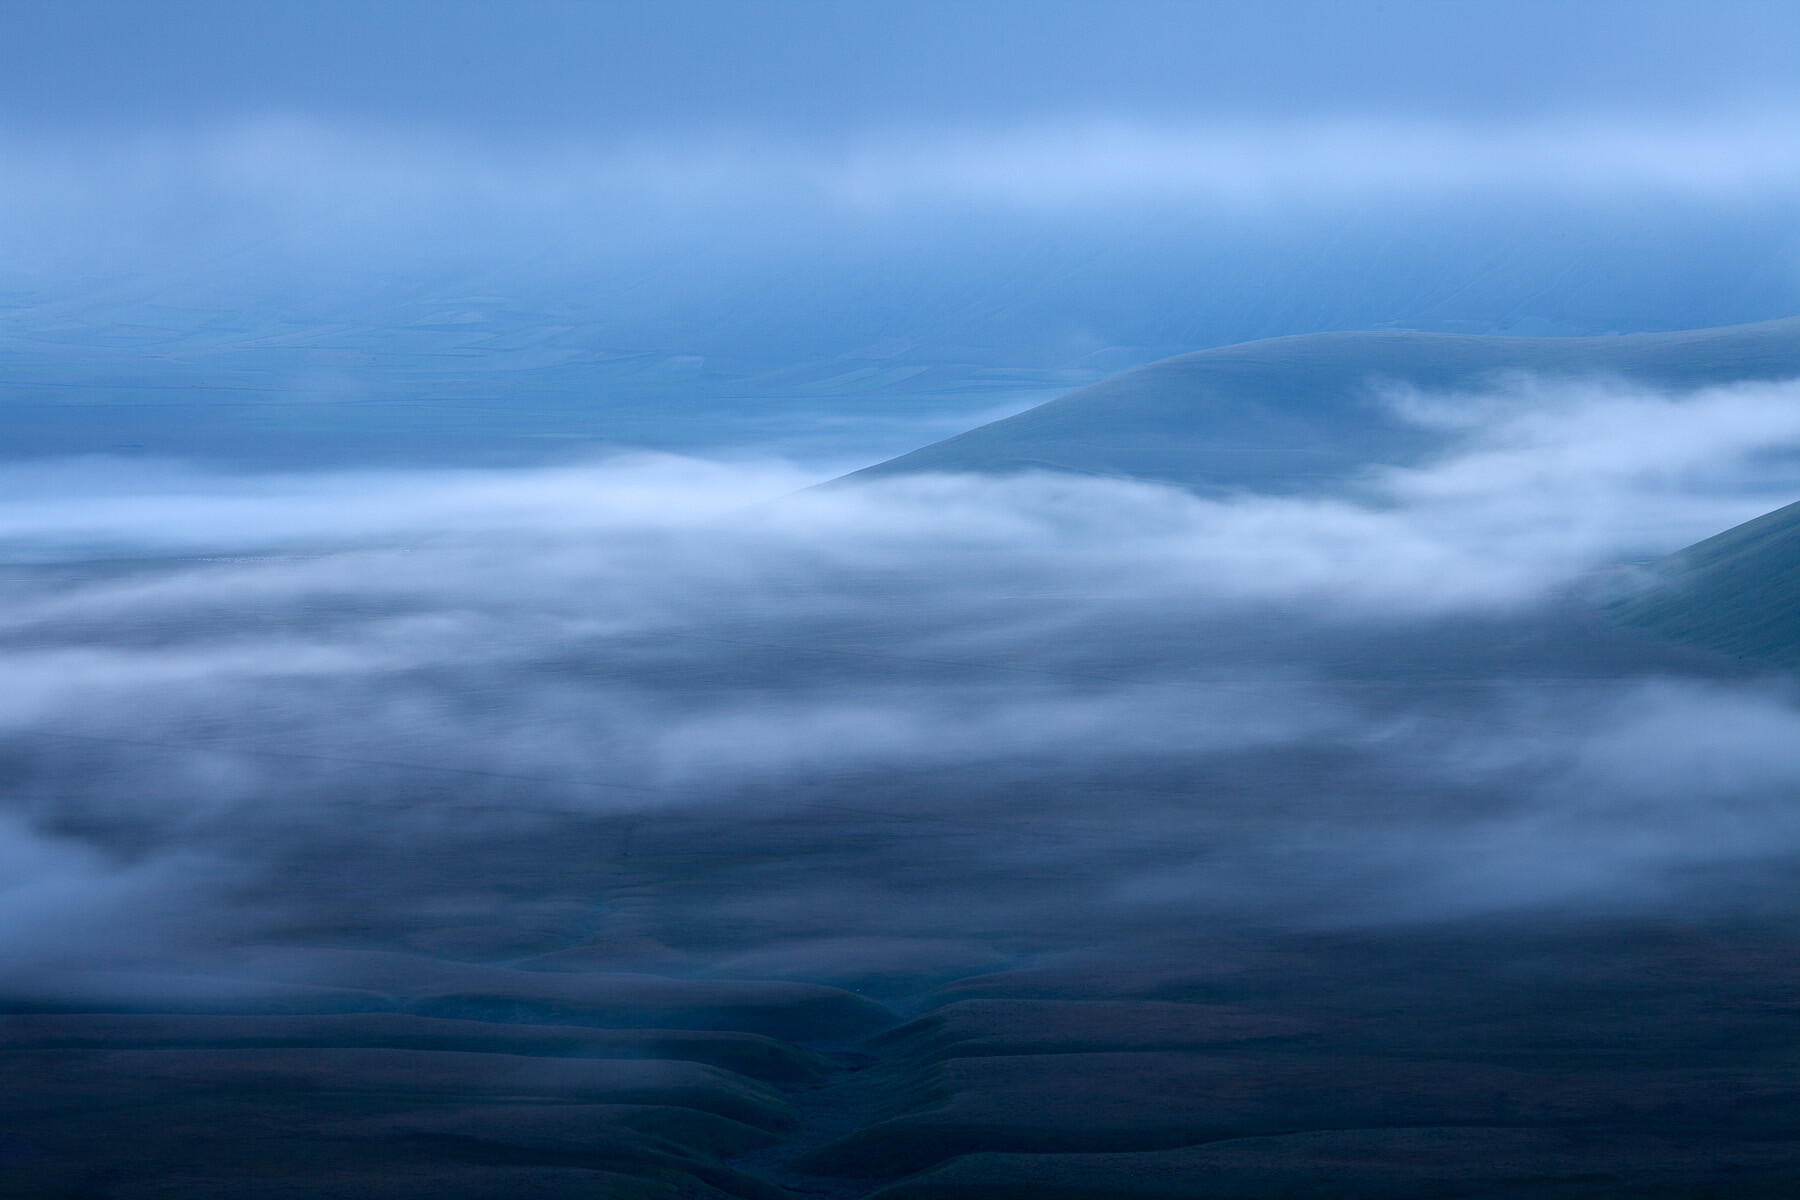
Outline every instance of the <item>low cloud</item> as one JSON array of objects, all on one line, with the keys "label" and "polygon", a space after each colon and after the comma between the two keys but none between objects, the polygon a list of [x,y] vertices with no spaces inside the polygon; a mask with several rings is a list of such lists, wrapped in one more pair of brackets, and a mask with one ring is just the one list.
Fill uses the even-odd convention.
[{"label": "low cloud", "polygon": [[[93,951],[108,911],[179,911],[203,931],[207,888],[279,926],[343,890],[291,882],[298,862],[325,853],[401,879],[381,856],[540,831],[542,862],[596,823],[668,819],[747,849],[772,828],[837,829],[909,879],[956,846],[981,895],[938,891],[924,914],[991,904],[1014,914],[1033,908],[1023,890],[1052,863],[1083,903],[1127,911],[1218,906],[1294,919],[1409,919],[1540,905],[1655,903],[1723,864],[1768,864],[1800,853],[1785,801],[1800,773],[1794,702],[1782,688],[1654,649],[1617,650],[1560,595],[1619,556],[1664,551],[1792,499],[1800,474],[1783,466],[1800,433],[1793,386],[1760,385],[1677,395],[1526,384],[1495,396],[1397,399],[1422,421],[1458,412],[1457,447],[1421,467],[1372,471],[1347,495],[1206,499],[1150,483],[1057,476],[898,478],[863,487],[794,490],[813,478],[792,468],[639,456],[547,470],[226,476],[168,464],[46,463],[0,472],[0,532],[10,598],[0,618],[0,738],[10,779],[0,897],[8,915]],[[806,901],[770,876],[755,904],[791,914]],[[415,912],[423,895],[367,901]]]},{"label": "low cloud", "polygon": [[1720,115],[1707,120],[1638,122],[1561,117],[1514,123],[1336,119],[1161,127],[1099,122],[933,138],[920,136],[848,152],[841,161],[814,168],[828,193],[857,204],[946,199],[1032,207],[1150,197],[1260,204],[1355,198],[1393,200],[1480,194],[1598,197],[1634,193],[1742,200],[1800,184],[1800,146],[1789,125],[1766,115]]},{"label": "low cloud", "polygon": [[146,208],[174,202],[270,206],[271,213],[331,212],[346,229],[383,218],[418,219],[442,210],[573,217],[630,203],[710,207],[810,201],[854,207],[955,203],[1009,208],[1168,200],[1267,205],[1353,198],[1413,200],[1475,195],[1598,199],[1651,195],[1734,203],[1790,193],[1800,182],[1800,146],[1790,114],[1744,109],[1689,116],[1628,119],[1560,115],[1522,120],[1430,121],[1401,117],[1263,119],[1178,123],[1085,119],[1026,125],[871,131],[826,142],[757,135],[602,142],[512,139],[509,146],[417,130],[274,118],[109,142],[99,137],[50,143],[17,132],[0,143],[9,181],[0,198],[12,205],[80,200]]},{"label": "low cloud", "polygon": [[[1568,334],[1709,326],[1786,315],[1796,304],[1790,213],[1800,177],[1794,121],[1747,110],[1673,119],[1421,123],[1413,120],[1105,121],[873,130],[821,141],[770,136],[502,141],[373,125],[273,119],[139,136],[0,134],[0,334],[34,403],[110,387],[204,388],[203,397],[273,395],[304,404],[520,395],[570,417],[574,403],[672,393],[685,379],[807,402],[828,424],[916,420],[953,390],[1013,400],[1177,350],[1315,330],[1382,327]],[[683,416],[658,404],[653,421],[581,423],[569,432],[654,440]],[[734,428],[737,441],[795,430],[793,420]],[[841,392],[888,403],[830,408]]]}]

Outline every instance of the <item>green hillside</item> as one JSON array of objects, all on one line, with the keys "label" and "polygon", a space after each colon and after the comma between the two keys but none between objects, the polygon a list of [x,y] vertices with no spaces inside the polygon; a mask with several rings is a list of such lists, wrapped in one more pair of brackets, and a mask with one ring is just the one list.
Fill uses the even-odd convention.
[{"label": "green hillside", "polygon": [[1169,481],[1204,492],[1243,488],[1294,493],[1345,479],[1371,463],[1410,463],[1442,443],[1443,435],[1400,420],[1380,399],[1384,385],[1402,384],[1433,391],[1481,388],[1520,374],[1623,380],[1659,387],[1683,388],[1735,381],[1800,376],[1800,317],[1755,324],[1693,331],[1582,338],[1523,338],[1420,333],[1346,332],[1276,338],[1190,353],[1128,371],[1032,409],[856,472],[850,479],[923,472],[1008,473],[1036,469]]},{"label": "green hillside", "polygon": [[1623,585],[1626,592],[1608,606],[1619,621],[1676,640],[1710,647],[1735,655],[1791,666],[1800,666],[1800,502],[1747,522],[1657,561]]}]

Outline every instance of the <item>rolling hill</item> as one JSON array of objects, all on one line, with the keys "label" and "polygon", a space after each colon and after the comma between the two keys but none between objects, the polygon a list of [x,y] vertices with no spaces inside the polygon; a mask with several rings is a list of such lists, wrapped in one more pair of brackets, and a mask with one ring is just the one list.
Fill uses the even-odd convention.
[{"label": "rolling hill", "polygon": [[1757,518],[1672,554],[1627,577],[1609,607],[1617,620],[1674,640],[1705,646],[1735,655],[1791,667],[1800,666],[1800,502]]},{"label": "rolling hill", "polygon": [[1239,490],[1304,492],[1348,479],[1370,464],[1406,464],[1442,445],[1445,434],[1406,421],[1383,397],[1394,386],[1439,392],[1488,388],[1523,375],[1619,380],[1665,389],[1800,376],[1800,317],[1754,324],[1692,331],[1575,338],[1538,338],[1395,332],[1324,333],[1275,338],[1184,354],[1130,370],[1028,410],[858,471],[849,480],[922,472],[1011,473],[1038,470],[1161,480],[1205,492]]}]

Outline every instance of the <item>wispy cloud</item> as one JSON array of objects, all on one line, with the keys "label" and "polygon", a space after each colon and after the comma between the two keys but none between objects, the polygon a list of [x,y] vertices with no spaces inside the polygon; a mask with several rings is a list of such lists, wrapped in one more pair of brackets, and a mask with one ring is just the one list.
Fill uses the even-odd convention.
[{"label": "wispy cloud", "polygon": [[[1670,395],[1530,383],[1494,396],[1404,400],[1410,412],[1477,414],[1460,447],[1417,469],[1374,471],[1349,496],[1203,498],[1149,483],[1051,476],[922,478],[793,493],[804,473],[647,456],[553,470],[231,477],[171,467],[49,463],[0,473],[0,527],[14,564],[0,638],[0,732],[17,778],[0,897],[23,917],[66,907],[69,930],[103,927],[92,905],[168,913],[193,901],[170,862],[232,864],[217,886],[245,886],[332,838],[377,855],[399,821],[410,839],[460,838],[486,820],[570,822],[681,810],[716,828],[783,817],[904,823],[913,836],[1017,817],[1005,797],[1028,788],[1035,822],[1075,821],[1079,839],[1054,851],[1104,902],[1371,919],[1549,904],[1653,902],[1691,873],[1800,853],[1785,799],[1800,771],[1789,698],[1769,684],[1664,680],[1658,660],[1585,688],[1533,677],[1565,673],[1568,645],[1548,645],[1476,692],[1371,691],[1422,636],[1454,674],[1453,656],[1540,637],[1550,595],[1618,554],[1669,549],[1792,498],[1800,473],[1774,457],[1800,442],[1792,384]],[[1331,765],[1326,782],[1284,783],[1265,756]],[[1002,879],[1017,851],[995,842],[989,867]],[[1350,661],[1377,663],[1350,685],[1339,678]],[[1090,812],[1097,786],[1110,797],[1102,824]]]},{"label": "wispy cloud", "polygon": [[954,201],[1016,205],[1050,205],[1152,199],[1271,204],[1343,200],[1443,199],[1476,195],[1547,196],[1599,200],[1637,193],[1731,201],[1791,190],[1800,180],[1800,138],[1793,120],[1759,112],[1678,122],[1556,118],[1522,122],[1461,122],[1338,118],[1165,126],[1105,122],[908,138],[853,150],[814,169],[825,191],[853,203]]},{"label": "wispy cloud", "polygon": [[342,221],[465,209],[576,216],[626,203],[738,207],[776,202],[867,208],[955,203],[1012,208],[1163,201],[1258,205],[1497,196],[1606,200],[1642,194],[1732,204],[1787,193],[1800,184],[1800,127],[1790,113],[1745,110],[1679,119],[1548,117],[1521,121],[1338,117],[1167,123],[1094,119],[1004,127],[926,127],[844,136],[825,144],[769,134],[607,142],[528,138],[505,145],[447,134],[292,119],[257,121],[113,141],[99,135],[53,141],[15,134],[0,144],[5,181],[0,200],[14,207],[78,197],[125,209],[194,200],[329,212]]}]

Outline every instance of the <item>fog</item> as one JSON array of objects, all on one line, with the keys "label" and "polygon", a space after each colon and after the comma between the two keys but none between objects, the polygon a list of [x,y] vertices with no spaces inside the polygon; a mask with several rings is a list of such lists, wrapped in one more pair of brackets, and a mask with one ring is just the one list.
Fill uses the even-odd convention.
[{"label": "fog", "polygon": [[150,132],[0,130],[0,349],[10,377],[6,462],[98,454],[190,458],[255,470],[560,464],[635,449],[717,459],[786,458],[817,474],[867,465],[1144,362],[1195,348],[1318,330],[1389,328],[1544,336],[1694,328],[1783,317],[1800,303],[1791,213],[1799,163],[1779,113],[1736,110],[1679,118],[1511,117],[1459,122],[1406,117],[1153,120],[1117,118],[868,131],[830,147],[793,136],[521,139],[496,146],[466,134],[268,116]]},{"label": "fog", "polygon": [[[0,542],[7,557],[0,723],[10,787],[0,887],[11,964],[187,961],[259,942],[315,942],[343,924],[430,946],[434,929],[525,922],[544,905],[608,908],[640,882],[631,837],[706,869],[656,893],[656,936],[702,958],[805,935],[1056,939],[1059,931],[1173,920],[1287,926],[1432,922],[1487,913],[1636,911],[1765,902],[1757,872],[1799,852],[1800,706],[1780,678],[1610,629],[1586,598],[1614,563],[1667,551],[1793,499],[1800,392],[1787,383],[1668,395],[1525,380],[1485,396],[1392,396],[1414,420],[1458,430],[1452,449],[1416,469],[1379,468],[1333,495],[1207,499],[1148,483],[1062,476],[922,477],[818,488],[803,467],[642,454],[542,469],[236,475],[180,462],[60,461],[9,468],[0,479]],[[723,926],[755,931],[707,950]]]},{"label": "fog", "polygon": [[[0,0],[0,1075],[0,1192],[47,1197],[950,1197],[1348,1194],[1791,1195],[1800,1173],[1793,1066],[1800,697],[1793,672],[1629,626],[1652,560],[1800,499],[1800,393],[1787,322],[1800,308],[1800,91],[1791,65],[1800,9],[1778,2],[1327,0],[658,0]],[[1187,482],[1066,473],[892,474],[892,462],[1031,463],[1048,429],[1060,464],[1135,464]],[[1584,362],[1647,375],[1478,375],[1478,362]],[[1082,392],[1135,367],[1218,346],[1333,332],[1210,353]],[[967,439],[957,435],[1073,394],[1070,403]]]}]

